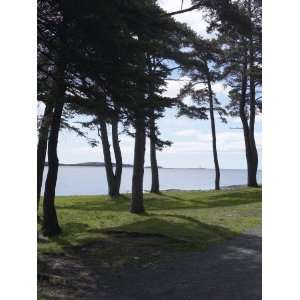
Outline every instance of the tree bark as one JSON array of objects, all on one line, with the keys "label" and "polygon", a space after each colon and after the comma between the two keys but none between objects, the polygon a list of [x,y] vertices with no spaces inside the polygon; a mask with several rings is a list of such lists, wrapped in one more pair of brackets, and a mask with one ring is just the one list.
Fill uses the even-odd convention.
[{"label": "tree bark", "polygon": [[63,102],[59,101],[55,106],[53,117],[52,125],[51,127],[48,145],[48,172],[46,181],[45,185],[45,189],[43,207],[43,212],[44,216],[43,221],[43,232],[45,236],[53,236],[59,234],[61,230],[58,223],[55,206],[55,190],[56,186],[59,163],[57,155],[57,148],[61,117],[63,109]]},{"label": "tree bark", "polygon": [[[257,187],[257,179],[256,179],[258,164],[258,157],[255,139],[255,127],[256,105],[256,93],[255,80],[253,72],[254,66],[254,49],[252,31],[249,38],[249,62],[250,72],[249,76],[250,88],[250,107],[249,130],[249,135],[251,154],[251,177],[249,181],[250,186]],[[250,16],[252,15],[251,8],[251,1],[249,1],[249,10]]]},{"label": "tree bark", "polygon": [[156,139],[155,126],[155,122],[154,115],[153,115],[150,120],[150,154],[151,170],[152,176],[151,193],[160,193],[159,186],[159,176],[157,160],[156,155]]},{"label": "tree bark", "polygon": [[114,197],[116,197],[120,195],[120,189],[122,173],[122,169],[123,165],[122,160],[122,156],[119,139],[118,130],[118,119],[113,117],[112,122],[112,142],[115,156],[115,160],[116,164],[114,178],[115,183],[114,186]]},{"label": "tree bark", "polygon": [[145,120],[143,114],[139,114],[136,118],[136,127],[135,125],[136,131],[135,138],[134,161],[133,171],[132,184],[132,199],[130,212],[134,213],[144,213],[143,194],[143,184],[144,168],[145,146],[146,139],[145,130]]},{"label": "tree bark", "polygon": [[106,123],[103,118],[99,118],[101,137],[102,144],[104,159],[106,172],[106,176],[108,185],[108,191],[109,195],[113,197],[114,193],[114,178],[113,167],[111,159],[110,146],[107,131]]},{"label": "tree bark", "polygon": [[103,150],[106,173],[108,187],[108,193],[110,197],[117,198],[120,194],[120,188],[122,172],[122,158],[121,151],[119,143],[118,130],[118,120],[113,118],[112,123],[112,140],[113,148],[115,156],[116,164],[115,171],[114,173],[111,157],[110,146],[108,136],[106,123],[102,117],[99,117],[100,128],[102,145]]},{"label": "tree bark", "polygon": [[54,109],[48,144],[48,172],[45,187],[43,207],[43,212],[44,216],[42,229],[45,236],[53,236],[58,235],[61,231],[58,222],[55,206],[55,190],[56,186],[59,163],[57,153],[57,149],[58,139],[64,103],[65,89],[64,75],[65,67],[64,63],[61,62],[57,64],[57,76],[55,84],[55,89],[54,93],[56,101]]},{"label": "tree bark", "polygon": [[247,171],[248,175],[247,184],[249,187],[253,187],[257,186],[256,177],[255,165],[255,161],[253,161],[253,156],[256,155],[252,153],[253,145],[251,143],[250,132],[250,128],[248,124],[246,112],[245,113],[246,105],[246,101],[247,87],[248,77],[247,73],[248,63],[247,54],[245,51],[244,57],[244,61],[242,75],[242,85],[240,105],[239,110],[240,118],[242,123],[244,136],[245,146],[247,165]]},{"label": "tree bark", "polygon": [[209,101],[209,108],[211,124],[212,139],[213,153],[214,162],[215,168],[215,189],[218,190],[220,189],[220,170],[219,166],[217,149],[216,138],[216,132],[215,125],[214,112],[213,95],[210,78],[209,79],[209,74],[208,77],[208,81]]},{"label": "tree bark", "polygon": [[49,132],[49,128],[51,123],[51,116],[53,111],[53,107],[52,103],[47,102],[46,105],[44,113],[39,131],[39,136],[37,148],[37,210],[39,209],[40,197],[43,178],[43,174],[44,170],[46,154],[47,150],[47,145]]}]

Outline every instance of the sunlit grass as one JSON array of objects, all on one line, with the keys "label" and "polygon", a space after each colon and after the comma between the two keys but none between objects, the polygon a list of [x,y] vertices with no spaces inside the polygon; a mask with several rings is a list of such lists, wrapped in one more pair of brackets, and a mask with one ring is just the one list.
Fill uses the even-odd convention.
[{"label": "sunlit grass", "polygon": [[261,188],[246,188],[234,190],[199,192],[170,192],[159,195],[145,194],[145,203],[146,213],[142,215],[129,214],[130,195],[123,195],[119,199],[113,200],[106,196],[89,196],[57,197],[56,204],[59,221],[62,230],[62,234],[46,243],[39,243],[38,248],[39,252],[61,252],[70,247],[79,246],[90,242],[110,239],[111,235],[106,232],[132,232],[154,234],[167,237],[169,242],[173,241],[179,244],[205,248],[208,244],[225,239],[261,224]]}]

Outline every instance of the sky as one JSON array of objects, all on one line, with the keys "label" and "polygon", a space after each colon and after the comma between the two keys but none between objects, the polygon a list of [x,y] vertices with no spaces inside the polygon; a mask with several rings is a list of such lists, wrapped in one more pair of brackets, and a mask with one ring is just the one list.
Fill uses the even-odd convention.
[{"label": "sky", "polygon": [[[157,121],[161,132],[161,138],[172,141],[173,145],[157,153],[158,164],[163,167],[176,168],[214,168],[212,149],[210,120],[192,120],[185,117],[176,118],[176,108],[166,110],[165,117]],[[227,169],[247,169],[244,147],[243,133],[241,129],[231,129],[234,128],[241,128],[241,123],[239,118],[227,118],[228,123],[224,124],[216,117],[217,143],[220,168]],[[86,140],[69,131],[62,130],[60,134],[58,148],[59,159],[61,163],[71,163],[93,161],[103,161],[103,156],[101,145],[93,148],[88,144]],[[206,23],[201,12],[197,11],[194,11],[175,16],[176,20],[187,23],[193,29],[203,36],[207,36],[206,31]],[[125,135],[120,135],[120,144],[124,163],[133,163],[134,142],[133,138]],[[259,158],[259,169],[261,169],[262,127],[260,114],[256,120],[256,140]],[[166,96],[175,97],[185,82],[183,81],[169,81],[165,94]],[[159,3],[168,12],[179,10],[181,5],[181,0],[160,0]],[[216,83],[213,88],[219,100],[225,104],[228,102],[227,94],[228,90],[224,88],[223,83]],[[145,162],[145,166],[150,165],[149,142],[147,140]],[[184,0],[184,8],[190,7],[190,0]],[[89,137],[98,139],[96,132],[90,132]]]}]

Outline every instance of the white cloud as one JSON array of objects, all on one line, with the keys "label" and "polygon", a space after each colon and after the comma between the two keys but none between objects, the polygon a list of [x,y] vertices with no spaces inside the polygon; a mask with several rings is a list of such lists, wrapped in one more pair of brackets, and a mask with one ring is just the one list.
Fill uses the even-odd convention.
[{"label": "white cloud", "polygon": [[176,130],[175,135],[180,136],[187,137],[194,136],[198,134],[196,130],[192,129],[186,129],[188,130],[183,130],[177,131]]},{"label": "white cloud", "polygon": [[262,121],[262,114],[260,114],[256,116],[256,121],[257,123],[261,123]]},{"label": "white cloud", "polygon": [[193,105],[194,103],[191,97],[189,96],[183,99],[183,103],[189,106]]},{"label": "white cloud", "polygon": [[164,96],[169,97],[176,97],[179,93],[180,89],[184,87],[184,85],[188,82],[188,78],[186,77],[181,77],[180,80],[181,81],[167,80],[167,85],[166,90],[163,94]]},{"label": "white cloud", "polygon": [[218,83],[213,84],[212,88],[213,90],[216,94],[223,93],[225,95],[227,95],[230,90],[230,87],[224,85],[224,83],[220,82],[216,82]]},{"label": "white cloud", "polygon": [[[210,133],[200,133],[195,130],[183,130],[175,133],[178,136],[193,137],[193,139],[189,141],[174,141],[174,143],[171,147],[164,150],[163,154],[175,154],[184,153],[190,154],[200,152],[212,152],[212,138]],[[245,147],[244,144],[244,138],[242,132],[221,132],[217,134],[217,147],[219,153],[224,152],[229,152],[233,153],[244,152]],[[261,143],[261,133],[256,133],[255,135],[257,147],[258,151],[261,151],[262,146]]]},{"label": "white cloud", "polygon": [[[220,151],[229,152],[244,152],[245,147],[244,144],[244,138],[242,130],[238,132],[225,132],[217,133],[217,141],[218,147]],[[259,150],[261,150],[261,133],[255,133],[255,137],[258,151]]]},{"label": "white cloud", "polygon": [[45,104],[43,102],[39,101],[37,103],[37,114],[38,116],[42,116],[44,113],[45,108]]},{"label": "white cloud", "polygon": [[[167,83],[166,90],[163,94],[164,96],[171,97],[176,97],[179,93],[181,88],[183,88],[185,84],[189,82],[190,78],[186,76],[182,76],[179,81],[171,80],[167,80]],[[222,94],[227,95],[230,90],[230,88],[225,86],[222,82],[218,82],[214,84],[213,84],[212,88],[215,93],[218,94]],[[192,105],[192,101],[190,97],[186,97],[183,102],[188,105]],[[202,84],[202,83],[195,86],[196,89],[200,89],[205,87],[205,84]]]},{"label": "white cloud", "polygon": [[[231,123],[240,125],[241,128],[242,125],[241,120],[239,116],[235,116],[237,117],[228,117],[228,121]],[[262,114],[257,114],[259,115],[256,115],[255,121],[257,125],[261,124],[262,120]]]},{"label": "white cloud", "polygon": [[201,143],[198,141],[189,141],[181,142],[175,141],[172,147],[166,148],[162,153],[162,154],[169,155],[175,154],[186,153],[186,155],[190,155],[196,153],[202,152],[206,152],[211,151],[211,145],[205,143]]}]

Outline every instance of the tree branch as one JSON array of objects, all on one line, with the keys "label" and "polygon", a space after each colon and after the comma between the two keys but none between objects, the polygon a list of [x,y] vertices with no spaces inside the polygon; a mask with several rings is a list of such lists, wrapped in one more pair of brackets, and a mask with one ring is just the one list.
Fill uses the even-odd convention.
[{"label": "tree branch", "polygon": [[165,16],[171,16],[184,13],[187,12],[197,9],[202,5],[200,4],[196,4],[186,9],[182,9],[178,11],[176,11],[162,15]]}]

